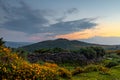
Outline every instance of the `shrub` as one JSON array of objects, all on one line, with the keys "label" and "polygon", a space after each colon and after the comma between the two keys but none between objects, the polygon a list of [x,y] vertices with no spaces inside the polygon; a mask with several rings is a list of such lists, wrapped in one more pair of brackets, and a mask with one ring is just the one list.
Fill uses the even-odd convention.
[{"label": "shrub", "polygon": [[58,65],[56,64],[46,62],[45,64],[44,62],[44,66],[51,68],[58,68]]},{"label": "shrub", "polygon": [[116,50],[115,53],[118,53],[116,54],[120,56],[120,50]]},{"label": "shrub", "polygon": [[105,74],[108,74],[109,70],[109,69],[103,66],[98,66],[99,71],[100,71]]},{"label": "shrub", "polygon": [[[58,78],[58,74],[59,76],[57,66],[58,65],[52,64],[47,63],[43,65],[35,64],[28,63],[28,62],[17,56],[19,55],[16,54],[11,52],[8,48],[2,47],[0,45],[0,79],[14,80],[18,79],[16,80],[26,80],[24,79],[29,80],[57,80]],[[53,67],[55,68],[52,68]]]},{"label": "shrub", "polygon": [[99,71],[103,73],[108,73],[109,69],[101,65],[89,65],[84,68],[84,72],[90,72],[95,71]]},{"label": "shrub", "polygon": [[77,51],[74,52],[77,53],[84,54],[85,57],[89,59],[93,59],[97,58],[102,57],[105,55],[105,50],[103,48],[99,47],[85,47],[81,48]]},{"label": "shrub", "polygon": [[107,57],[114,59],[119,59],[120,57],[117,53],[110,53]]},{"label": "shrub", "polygon": [[110,68],[118,65],[117,61],[111,61],[104,66]]},{"label": "shrub", "polygon": [[3,38],[0,38],[0,46],[4,46],[4,45],[5,41],[4,43]]},{"label": "shrub", "polygon": [[97,65],[89,65],[84,68],[84,72],[87,72],[98,71]]},{"label": "shrub", "polygon": [[63,77],[61,78],[66,78],[70,79],[72,76],[71,72],[66,69],[62,68],[59,68],[58,73],[59,71],[59,76]]},{"label": "shrub", "polygon": [[83,69],[79,67],[77,67],[77,69],[76,67],[74,71],[72,71],[72,75],[76,75],[84,72],[84,69]]}]

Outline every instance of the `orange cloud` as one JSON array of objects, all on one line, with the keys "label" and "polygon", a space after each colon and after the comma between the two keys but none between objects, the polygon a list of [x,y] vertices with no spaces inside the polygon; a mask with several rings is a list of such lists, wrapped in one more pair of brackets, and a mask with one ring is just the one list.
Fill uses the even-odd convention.
[{"label": "orange cloud", "polygon": [[76,32],[68,34],[60,35],[56,36],[56,38],[65,38],[73,40],[78,39],[85,39],[95,36],[94,31],[90,29],[85,30],[80,32]]}]

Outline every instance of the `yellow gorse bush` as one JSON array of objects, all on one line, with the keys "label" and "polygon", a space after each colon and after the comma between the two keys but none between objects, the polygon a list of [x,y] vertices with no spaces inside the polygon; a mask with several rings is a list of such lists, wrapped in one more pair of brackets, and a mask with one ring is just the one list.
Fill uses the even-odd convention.
[{"label": "yellow gorse bush", "polygon": [[19,57],[18,56],[16,53],[12,53],[10,49],[0,46],[0,79],[15,80],[58,80],[58,68],[59,68],[56,64],[46,63],[44,65],[36,64],[34,64],[36,63],[32,64],[26,61]]},{"label": "yellow gorse bush", "polygon": [[52,68],[58,68],[58,65],[57,64],[53,64],[46,62],[44,65],[44,66]]},{"label": "yellow gorse bush", "polygon": [[71,72],[64,68],[59,68],[59,71],[58,69],[59,74],[61,77],[70,79],[72,76]]},{"label": "yellow gorse bush", "polygon": [[11,50],[3,46],[0,46],[0,53],[4,53],[2,52],[6,53],[6,54],[11,52]]}]

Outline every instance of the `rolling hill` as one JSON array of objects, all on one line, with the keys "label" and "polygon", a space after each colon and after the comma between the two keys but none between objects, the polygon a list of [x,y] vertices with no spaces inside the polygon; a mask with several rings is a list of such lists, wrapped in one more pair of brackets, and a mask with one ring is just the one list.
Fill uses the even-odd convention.
[{"label": "rolling hill", "polygon": [[71,40],[65,39],[59,38],[61,39],[52,40],[48,40],[40,42],[25,46],[21,47],[19,48],[21,48],[28,51],[33,51],[38,49],[47,48],[53,48],[57,47],[65,49],[78,49],[82,47],[93,46],[104,47],[102,48],[109,49],[120,49],[120,46],[118,45],[119,46],[115,45],[102,45],[90,43],[82,42],[83,41]]},{"label": "rolling hill", "polygon": [[5,41],[5,46],[13,48],[16,48],[28,45],[33,44],[29,42],[17,42]]}]

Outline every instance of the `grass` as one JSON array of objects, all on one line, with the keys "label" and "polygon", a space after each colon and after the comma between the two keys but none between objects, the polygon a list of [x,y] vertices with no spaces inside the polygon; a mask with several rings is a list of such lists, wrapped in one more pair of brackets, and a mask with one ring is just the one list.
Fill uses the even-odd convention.
[{"label": "grass", "polygon": [[[115,66],[111,68],[110,69],[108,72],[109,73],[104,73],[100,71],[94,71],[83,73],[82,73],[74,76],[73,75],[71,80],[120,80],[120,65],[116,66]],[[70,70],[71,71],[75,70],[74,69],[74,67],[70,66],[65,66],[67,67],[63,67]],[[67,79],[59,79],[62,80],[69,80]]]},{"label": "grass", "polygon": [[111,74],[104,74],[100,72],[94,72],[82,73],[78,75],[72,77],[72,80],[120,80],[120,65],[112,68],[111,68],[109,72]]},{"label": "grass", "polygon": [[73,80],[110,80],[109,77],[109,75],[103,75],[98,72],[90,72],[88,73],[83,73],[73,77]]}]

